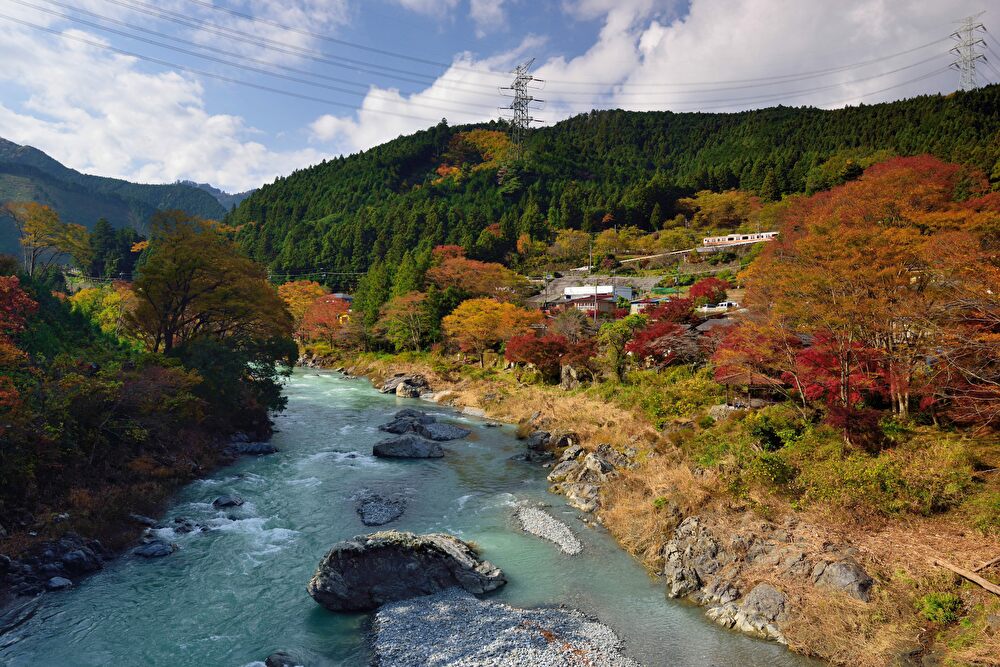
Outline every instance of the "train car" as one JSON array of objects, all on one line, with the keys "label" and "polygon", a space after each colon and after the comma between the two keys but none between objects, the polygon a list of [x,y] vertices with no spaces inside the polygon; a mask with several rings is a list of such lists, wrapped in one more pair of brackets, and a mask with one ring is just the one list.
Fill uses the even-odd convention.
[{"label": "train car", "polygon": [[703,246],[707,247],[711,247],[731,245],[739,245],[767,241],[771,240],[777,236],[779,232],[774,231],[770,232],[732,234],[724,236],[708,237],[703,238]]}]

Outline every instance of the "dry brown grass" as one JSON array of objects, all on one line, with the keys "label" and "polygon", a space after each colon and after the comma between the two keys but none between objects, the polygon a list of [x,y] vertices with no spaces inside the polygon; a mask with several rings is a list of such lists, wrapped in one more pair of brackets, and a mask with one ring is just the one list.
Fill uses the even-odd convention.
[{"label": "dry brown grass", "polygon": [[696,478],[688,466],[681,461],[679,455],[652,454],[644,459],[638,468],[620,472],[614,482],[603,488],[601,517],[602,521],[619,543],[650,570],[657,571],[662,569],[662,549],[676,526],[677,515],[669,510],[668,503],[674,503],[684,516],[703,510],[712,497],[711,487],[715,477]]},{"label": "dry brown grass", "polygon": [[894,658],[906,650],[919,649],[921,645],[921,629],[914,619],[912,603],[905,607],[896,592],[880,587],[871,602],[865,603],[841,593],[833,593],[817,589],[804,579],[798,587],[788,580],[773,583],[793,600],[796,612],[782,628],[791,650],[823,659],[837,665],[851,665],[857,667],[882,667],[893,663]]}]

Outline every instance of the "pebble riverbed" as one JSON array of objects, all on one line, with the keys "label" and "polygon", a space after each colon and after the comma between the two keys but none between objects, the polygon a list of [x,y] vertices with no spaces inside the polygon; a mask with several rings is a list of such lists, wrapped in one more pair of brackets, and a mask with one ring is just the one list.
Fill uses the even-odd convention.
[{"label": "pebble riverbed", "polygon": [[481,600],[458,588],[432,595],[388,604],[380,608],[374,619],[374,661],[382,667],[430,667],[487,665],[499,667],[640,667],[638,663],[622,654],[622,642],[610,628],[573,609],[518,609],[490,599]]},{"label": "pebble riverbed", "polygon": [[580,542],[573,534],[567,525],[540,509],[532,507],[521,507],[516,510],[515,514],[516,518],[523,530],[553,543],[559,547],[561,551],[569,555],[575,555],[581,552],[582,546]]}]

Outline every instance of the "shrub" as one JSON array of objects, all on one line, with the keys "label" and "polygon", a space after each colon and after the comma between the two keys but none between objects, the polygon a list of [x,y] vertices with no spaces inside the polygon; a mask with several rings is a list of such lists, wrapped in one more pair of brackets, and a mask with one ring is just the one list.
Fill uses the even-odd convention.
[{"label": "shrub", "polygon": [[971,502],[972,524],[975,529],[987,536],[1000,536],[1000,492],[985,493]]},{"label": "shrub", "polygon": [[944,624],[953,622],[957,619],[962,606],[961,600],[957,595],[950,593],[933,592],[923,596],[916,603],[917,611],[928,621]]}]

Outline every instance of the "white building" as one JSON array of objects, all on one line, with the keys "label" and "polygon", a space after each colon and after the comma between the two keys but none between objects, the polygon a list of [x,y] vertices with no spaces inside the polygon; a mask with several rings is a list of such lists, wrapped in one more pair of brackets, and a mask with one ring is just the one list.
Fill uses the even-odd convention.
[{"label": "white building", "polygon": [[581,286],[570,286],[564,288],[564,298],[568,300],[586,297],[604,297],[611,296],[620,297],[630,301],[633,299],[633,289],[628,286],[596,285],[585,285]]}]

